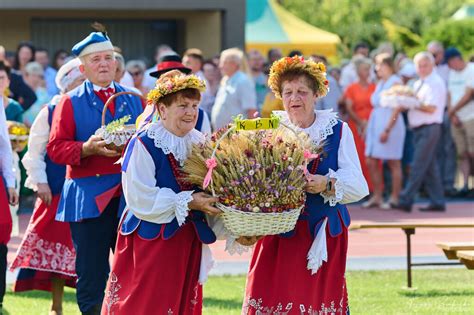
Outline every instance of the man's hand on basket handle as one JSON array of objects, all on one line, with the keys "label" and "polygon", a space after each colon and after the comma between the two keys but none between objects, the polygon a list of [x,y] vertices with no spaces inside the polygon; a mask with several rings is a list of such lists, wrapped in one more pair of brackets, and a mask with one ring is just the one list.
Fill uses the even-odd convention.
[{"label": "man's hand on basket handle", "polygon": [[83,158],[94,155],[99,155],[109,157],[115,157],[120,156],[120,153],[114,150],[107,149],[106,146],[107,145],[105,141],[101,137],[96,135],[92,135],[87,141],[83,143],[81,154],[81,158]]},{"label": "man's hand on basket handle", "polygon": [[221,210],[220,210],[213,205],[217,202],[218,202],[218,198],[214,197],[211,196],[203,192],[200,192],[192,194],[193,199],[190,203],[189,201],[188,207],[193,210],[198,210],[210,215],[217,215],[221,213]]},{"label": "man's hand on basket handle", "polygon": [[263,237],[263,236],[241,236],[235,240],[235,241],[244,246],[250,246],[254,245],[257,241]]}]

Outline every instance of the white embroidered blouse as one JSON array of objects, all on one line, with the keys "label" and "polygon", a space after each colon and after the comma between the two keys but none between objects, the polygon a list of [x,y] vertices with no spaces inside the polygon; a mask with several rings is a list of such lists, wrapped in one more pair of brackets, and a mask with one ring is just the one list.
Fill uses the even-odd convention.
[{"label": "white embroidered blouse", "polygon": [[27,173],[27,177],[25,182],[25,186],[37,192],[37,185],[41,183],[48,183],[46,171],[46,164],[45,160],[46,152],[46,146],[49,140],[50,128],[48,120],[49,111],[48,107],[44,107],[35,119],[31,127],[28,142],[28,150],[24,156],[22,161]]},{"label": "white embroidered blouse", "polygon": [[[183,224],[189,212],[188,203],[193,200],[192,195],[195,191],[184,191],[176,193],[170,188],[156,186],[155,167],[152,157],[144,146],[140,141],[136,141],[131,153],[127,171],[122,173],[122,182],[124,194],[128,208],[137,218],[154,223],[160,224],[169,223],[176,217],[180,226]],[[154,145],[158,148],[162,149],[165,154],[172,154],[178,162],[182,165],[190,152],[192,144],[203,142],[205,138],[203,134],[194,129],[183,137],[176,136],[167,130],[159,120],[148,125],[146,130],[148,137],[154,140]]]},{"label": "white embroidered blouse", "polygon": [[[127,208],[139,219],[159,224],[170,223],[176,216],[179,226],[184,223],[189,211],[188,203],[193,200],[192,195],[194,191],[183,191],[176,193],[169,188],[156,186],[155,169],[155,165],[151,156],[145,147],[140,141],[136,141],[128,165],[127,171],[122,173],[122,184],[125,198],[127,202]],[[183,137],[176,136],[163,127],[161,120],[148,125],[146,130],[148,137],[154,140],[154,145],[158,148],[162,149],[165,154],[171,153],[182,166],[190,151],[192,144],[200,143],[206,140],[204,135],[195,129],[191,130],[188,134]],[[214,264],[211,251],[208,245],[203,244],[202,248],[199,281],[202,285],[207,279],[208,274]]]},{"label": "white embroidered blouse", "polygon": [[16,179],[15,170],[13,166],[13,156],[11,144],[9,136],[8,128],[6,122],[6,117],[5,110],[3,102],[3,97],[0,96],[0,181],[2,174],[6,182],[6,186],[9,188],[16,188]]},{"label": "white embroidered blouse", "polygon": [[[330,206],[335,206],[337,203],[344,204],[358,201],[369,194],[368,186],[362,172],[352,132],[346,123],[343,123],[342,132],[338,153],[338,164],[339,168],[336,170],[329,169],[329,173],[325,175],[335,179],[335,195],[330,195],[321,193],[325,203],[329,202]],[[284,111],[275,111],[273,112],[281,118],[281,122],[307,134],[315,145],[320,145],[329,136],[333,134],[333,127],[338,124],[337,113],[331,110],[315,110],[316,118],[312,125],[307,128],[300,128],[291,123],[288,114]]]}]

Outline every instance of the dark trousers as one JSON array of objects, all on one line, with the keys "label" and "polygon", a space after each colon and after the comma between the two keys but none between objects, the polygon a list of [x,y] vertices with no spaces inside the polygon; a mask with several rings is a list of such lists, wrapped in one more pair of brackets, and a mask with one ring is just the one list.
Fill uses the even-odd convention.
[{"label": "dark trousers", "polygon": [[432,206],[444,206],[445,202],[443,189],[438,162],[436,157],[437,147],[441,134],[441,124],[432,124],[419,127],[413,130],[414,148],[414,154],[413,161],[409,177],[406,185],[400,195],[400,204],[405,205],[412,205],[417,194],[422,184],[425,183],[425,188],[430,200]]},{"label": "dark trousers", "polygon": [[117,234],[119,198],[113,198],[102,214],[98,218],[86,219],[80,222],[70,222],[71,231],[73,242],[76,252],[76,272],[78,277],[76,289],[77,302],[82,313],[86,313],[92,309],[97,308],[100,310],[100,306],[104,298],[104,292],[110,270],[109,261],[110,250],[114,251]]},{"label": "dark trousers", "polygon": [[7,245],[3,244],[0,244],[0,306],[2,306],[4,297],[6,290],[6,280],[7,262],[7,258],[8,250]]},{"label": "dark trousers", "polygon": [[454,184],[457,166],[456,155],[456,149],[455,144],[452,138],[451,131],[451,123],[447,111],[446,111],[443,118],[443,122],[441,126],[441,135],[437,150],[438,162],[440,168],[440,172],[443,186],[445,190],[451,190],[454,188]]}]

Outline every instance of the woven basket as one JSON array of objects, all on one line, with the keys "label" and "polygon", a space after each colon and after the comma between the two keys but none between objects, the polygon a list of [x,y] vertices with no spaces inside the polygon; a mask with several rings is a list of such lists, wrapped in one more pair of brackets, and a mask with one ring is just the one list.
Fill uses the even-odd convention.
[{"label": "woven basket", "polygon": [[129,94],[139,97],[145,100],[143,96],[139,94],[134,92],[125,91],[114,94],[110,97],[105,104],[102,113],[102,126],[94,133],[104,139],[106,143],[106,148],[113,151],[121,152],[132,135],[136,132],[136,128],[135,124],[128,124],[124,125],[122,129],[115,131],[111,133],[106,130],[105,119],[106,112],[108,107],[117,96]]},{"label": "woven basket", "polygon": [[260,213],[246,212],[231,208],[220,203],[215,204],[223,213],[221,215],[224,221],[225,227],[235,236],[253,236],[274,235],[288,232],[294,229],[302,208],[302,207],[283,212],[275,213]]},{"label": "woven basket", "polygon": [[[274,235],[288,232],[293,230],[303,207],[303,205],[297,209],[293,209],[283,212],[274,213],[254,212],[243,211],[224,205],[220,203],[216,203],[216,207],[220,209],[223,213],[221,215],[223,219],[225,227],[236,237],[243,236],[257,236]],[[214,158],[221,141],[236,127],[234,126],[225,132],[216,143],[211,157]],[[300,141],[298,134],[293,128],[282,123],[280,124],[294,133]],[[211,190],[214,197],[216,196],[212,179],[211,180]],[[304,167],[306,168],[308,161],[306,158]]]}]

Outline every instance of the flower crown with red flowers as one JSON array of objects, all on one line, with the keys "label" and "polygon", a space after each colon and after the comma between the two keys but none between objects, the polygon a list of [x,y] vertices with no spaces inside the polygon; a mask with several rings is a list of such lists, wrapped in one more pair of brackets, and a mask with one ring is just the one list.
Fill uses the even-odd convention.
[{"label": "flower crown with red flowers", "polygon": [[195,75],[187,75],[177,70],[173,70],[163,75],[156,81],[155,88],[150,91],[147,96],[147,102],[150,104],[157,104],[162,97],[172,93],[174,93],[184,89],[196,89],[200,91],[200,92],[204,92],[206,88],[205,82],[199,78]]},{"label": "flower crown with red flowers", "polygon": [[286,72],[294,70],[307,72],[316,82],[317,88],[316,94],[317,92],[318,97],[322,97],[326,96],[329,90],[329,83],[326,77],[326,68],[324,64],[320,62],[315,62],[311,59],[305,60],[303,56],[298,56],[296,55],[292,57],[284,57],[274,62],[271,67],[268,81],[268,85],[277,98],[281,99],[281,78]]}]

